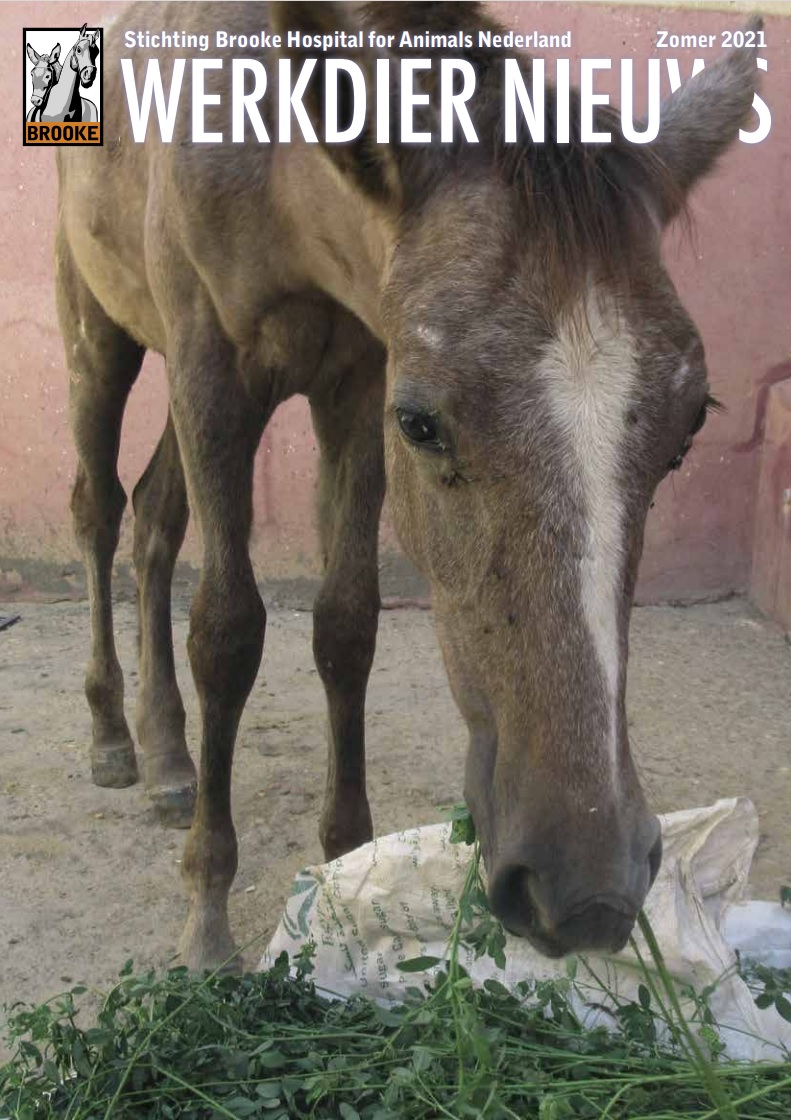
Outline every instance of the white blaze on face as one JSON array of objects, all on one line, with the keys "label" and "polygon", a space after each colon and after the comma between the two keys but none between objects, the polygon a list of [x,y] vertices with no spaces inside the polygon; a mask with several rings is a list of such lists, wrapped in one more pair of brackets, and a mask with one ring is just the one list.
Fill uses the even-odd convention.
[{"label": "white blaze on face", "polygon": [[617,701],[620,666],[620,647],[618,631],[618,589],[624,562],[624,513],[619,477],[626,415],[637,373],[632,340],[612,305],[591,295],[578,317],[561,324],[557,337],[546,347],[538,372],[547,390],[547,403],[570,452],[569,476],[585,518],[586,540],[580,566],[582,607],[606,684],[610,721],[608,749],[611,766],[615,774],[617,742]]}]

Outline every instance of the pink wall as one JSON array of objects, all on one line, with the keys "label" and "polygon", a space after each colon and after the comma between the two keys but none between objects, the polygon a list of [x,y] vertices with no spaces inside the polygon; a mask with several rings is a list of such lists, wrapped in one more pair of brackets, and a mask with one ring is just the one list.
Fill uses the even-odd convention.
[{"label": "pink wall", "polygon": [[[761,407],[766,385],[791,373],[791,191],[791,145],[785,117],[791,98],[790,19],[774,17],[767,20],[769,70],[763,96],[774,112],[771,137],[757,147],[740,144],[723,159],[719,173],[696,190],[694,197],[695,236],[692,243],[676,231],[667,237],[667,253],[675,281],[706,342],[712,384],[728,412],[711,420],[681,472],[662,485],[649,523],[641,586],[643,599],[689,597],[746,588],[749,571],[753,514],[761,446]],[[52,254],[56,197],[53,151],[21,147],[19,123],[22,26],[106,24],[117,4],[50,2],[0,5],[0,35],[7,51],[1,79],[3,102],[13,109],[2,117],[4,159],[0,163],[0,230],[2,235],[0,313],[3,362],[0,371],[0,562],[7,591],[22,582],[34,583],[41,573],[74,563],[75,554],[67,508],[74,458],[67,427],[66,375],[54,309]],[[306,402],[294,399],[278,411],[264,439],[256,465],[254,556],[260,574],[274,578],[300,576],[314,571],[313,489],[315,478],[315,446]],[[743,18],[733,12],[541,2],[492,4],[503,22],[525,31],[572,32],[572,50],[541,54],[636,59],[671,56],[680,58],[683,77],[697,55],[711,62],[719,50],[658,52],[651,48],[656,28],[703,33],[738,27]],[[129,493],[156,443],[166,414],[163,363],[150,357],[130,401],[121,454],[121,478]],[[197,542],[189,536],[184,558],[198,560]],[[128,560],[131,535],[127,521],[120,557]],[[384,526],[384,550],[396,549],[393,532]]]},{"label": "pink wall", "polygon": [[753,601],[762,611],[785,628],[791,637],[791,378],[770,387],[767,400],[764,445],[756,503],[754,547],[750,584],[750,594]]}]

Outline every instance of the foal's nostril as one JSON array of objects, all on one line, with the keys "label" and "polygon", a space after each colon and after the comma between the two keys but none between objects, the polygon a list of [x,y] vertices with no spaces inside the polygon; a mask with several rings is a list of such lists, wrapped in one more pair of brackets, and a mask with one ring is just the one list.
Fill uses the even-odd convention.
[{"label": "foal's nostril", "polygon": [[530,897],[529,885],[530,881],[530,872],[527,867],[519,865],[510,865],[498,872],[493,879],[490,889],[490,905],[493,912],[500,920],[508,931],[521,936],[527,936],[534,925],[534,912]]},{"label": "foal's nostril", "polygon": [[563,868],[565,874],[541,872],[527,863],[513,862],[494,869],[490,879],[489,898],[491,909],[510,933],[526,938],[543,954],[554,957],[577,951],[617,952],[627,943],[641,906],[659,870],[662,856],[662,843],[658,820],[652,818],[635,841],[634,859],[625,850],[606,864],[594,862],[587,877],[578,865]]},{"label": "foal's nostril", "polygon": [[556,923],[542,916],[531,890],[533,875],[526,866],[512,865],[505,868],[494,877],[490,890],[490,903],[492,910],[510,933],[526,938],[547,957],[558,957],[574,951],[597,950],[607,952],[616,952],[623,948],[631,934],[636,917],[636,911],[627,900],[616,897],[587,902]]}]

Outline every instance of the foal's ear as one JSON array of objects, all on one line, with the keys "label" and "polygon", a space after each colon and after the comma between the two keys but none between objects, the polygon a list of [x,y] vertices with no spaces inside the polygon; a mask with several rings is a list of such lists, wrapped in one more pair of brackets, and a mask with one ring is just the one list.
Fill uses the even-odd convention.
[{"label": "foal's ear", "polygon": [[89,36],[91,46],[93,47],[97,46],[99,37],[99,30],[97,29],[94,33],[92,37]]},{"label": "foal's ear", "polygon": [[35,51],[31,44],[27,44],[26,50],[29,60],[35,65],[37,65],[41,56]]},{"label": "foal's ear", "polygon": [[[317,135],[321,138],[324,134],[325,96],[324,63],[322,52],[302,47],[289,47],[287,41],[288,31],[299,32],[303,35],[330,35],[337,31],[360,35],[364,33],[361,5],[354,3],[328,3],[317,0],[280,0],[269,5],[272,30],[282,35],[281,57],[289,58],[297,65],[292,68],[292,88],[296,81],[297,73],[305,59],[318,57],[318,62],[310,78],[303,101]],[[375,99],[376,79],[375,59],[370,51],[345,46],[341,53],[343,58],[353,62],[362,70],[366,89],[366,115],[362,130],[357,138],[345,143],[322,143],[323,149],[339,170],[373,200],[387,205],[400,196],[398,173],[394,155],[389,146],[376,143]],[[340,121],[351,118],[351,106],[341,83],[338,96]]]},{"label": "foal's ear", "polygon": [[83,38],[86,34],[87,28],[87,23],[84,23],[79,31],[78,40]]},{"label": "foal's ear", "polygon": [[53,64],[58,61],[60,55],[61,49],[61,45],[58,43],[52,50],[49,55],[49,62]]},{"label": "foal's ear", "polygon": [[[660,132],[653,146],[654,151],[662,160],[684,196],[697,179],[711,170],[717,160],[737,137],[739,130],[749,117],[754,97],[760,83],[760,72],[757,66],[757,47],[734,49],[682,85],[662,104]],[[754,38],[763,25],[761,17],[752,17],[745,27],[745,38]],[[678,199],[667,204],[662,215],[665,221],[671,219],[678,208]]]}]

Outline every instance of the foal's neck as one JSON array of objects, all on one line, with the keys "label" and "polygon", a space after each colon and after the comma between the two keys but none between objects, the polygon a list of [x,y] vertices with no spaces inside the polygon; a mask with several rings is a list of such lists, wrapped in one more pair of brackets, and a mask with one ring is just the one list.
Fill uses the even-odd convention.
[{"label": "foal's neck", "polygon": [[[289,214],[299,242],[298,256],[301,266],[316,285],[358,316],[376,337],[383,338],[380,314],[380,299],[395,238],[395,231],[376,205],[332,170],[324,154],[306,145],[280,146],[275,167],[274,188],[283,209]],[[315,199],[321,196],[322,204],[317,207]]]}]

